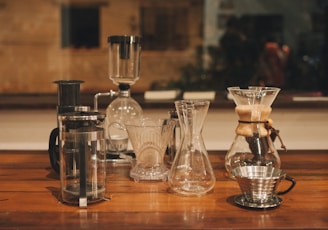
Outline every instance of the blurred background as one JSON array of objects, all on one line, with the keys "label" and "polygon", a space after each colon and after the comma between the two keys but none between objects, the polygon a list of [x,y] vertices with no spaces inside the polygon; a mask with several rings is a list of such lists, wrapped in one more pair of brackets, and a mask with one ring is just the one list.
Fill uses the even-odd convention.
[{"label": "blurred background", "polygon": [[87,83],[81,86],[81,91],[91,93],[108,90],[115,87],[108,77],[108,48],[107,37],[111,35],[141,35],[143,39],[143,47],[141,63],[141,77],[133,87],[133,92],[142,92],[152,89],[213,90],[219,91],[233,85],[245,86],[255,84],[280,87],[285,90],[319,92],[326,95],[328,88],[328,51],[328,0],[161,0],[0,0],[0,94],[31,94],[56,93],[57,86],[51,82],[60,79],[81,79]]}]

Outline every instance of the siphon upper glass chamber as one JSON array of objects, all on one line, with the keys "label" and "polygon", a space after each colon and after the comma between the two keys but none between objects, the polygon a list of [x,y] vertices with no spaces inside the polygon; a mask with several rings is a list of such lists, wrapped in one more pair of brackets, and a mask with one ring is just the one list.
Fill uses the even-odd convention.
[{"label": "siphon upper glass chamber", "polygon": [[109,50],[109,78],[117,85],[121,84],[125,84],[132,85],[139,79],[140,75],[140,64],[141,42],[141,37],[137,36],[120,35],[108,36]]}]

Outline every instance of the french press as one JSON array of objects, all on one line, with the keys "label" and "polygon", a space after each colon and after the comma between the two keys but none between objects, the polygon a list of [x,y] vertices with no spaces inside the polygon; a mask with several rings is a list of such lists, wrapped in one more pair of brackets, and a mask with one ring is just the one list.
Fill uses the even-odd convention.
[{"label": "french press", "polygon": [[80,84],[84,81],[76,80],[62,80],[54,82],[58,84],[58,96],[57,117],[58,127],[53,129],[50,135],[49,144],[49,155],[52,168],[60,175],[61,192],[60,193],[60,200],[65,203],[72,204],[77,204],[81,207],[86,207],[88,203],[91,203],[103,200],[105,196],[105,182],[106,172],[105,168],[106,164],[105,141],[103,123],[105,119],[105,115],[98,112],[91,112],[89,106],[80,106]]},{"label": "french press", "polygon": [[60,171],[61,199],[64,203],[73,204],[77,204],[81,207],[87,207],[87,204],[97,202],[105,199],[106,160],[106,146],[104,134],[104,130],[102,126],[105,119],[105,115],[97,112],[83,112],[78,111],[61,114],[58,116],[59,126],[59,133]]}]

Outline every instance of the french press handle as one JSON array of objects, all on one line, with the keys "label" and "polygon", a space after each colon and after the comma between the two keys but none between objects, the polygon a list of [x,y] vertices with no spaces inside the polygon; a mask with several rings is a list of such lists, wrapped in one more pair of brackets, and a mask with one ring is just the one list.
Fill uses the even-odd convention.
[{"label": "french press handle", "polygon": [[49,146],[48,150],[51,166],[55,172],[59,174],[60,170],[59,159],[59,147],[56,143],[59,135],[59,127],[55,128],[51,131],[49,139]]}]

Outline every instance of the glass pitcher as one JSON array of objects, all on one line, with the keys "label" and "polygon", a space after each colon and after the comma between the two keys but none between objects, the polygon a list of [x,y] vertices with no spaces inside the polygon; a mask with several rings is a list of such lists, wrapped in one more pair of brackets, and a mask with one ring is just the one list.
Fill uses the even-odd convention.
[{"label": "glass pitcher", "polygon": [[175,156],[169,175],[169,184],[172,191],[184,195],[190,195],[195,196],[204,195],[214,188],[216,179],[202,138],[202,129],[209,106],[210,102],[205,100],[182,100],[175,102],[176,109],[178,114],[181,129],[184,134],[176,156]]},{"label": "glass pitcher", "polygon": [[228,90],[232,96],[236,105],[235,110],[239,117],[238,125],[235,131],[236,135],[232,144],[225,157],[225,166],[230,177],[234,177],[230,174],[233,169],[239,166],[255,165],[262,166],[269,166],[279,168],[281,164],[279,155],[273,144],[273,139],[279,133],[272,126],[272,121],[269,117],[272,110],[271,106],[273,102],[280,90],[279,88],[269,87],[258,87],[254,86],[246,89],[242,89],[238,87],[229,87]]}]

